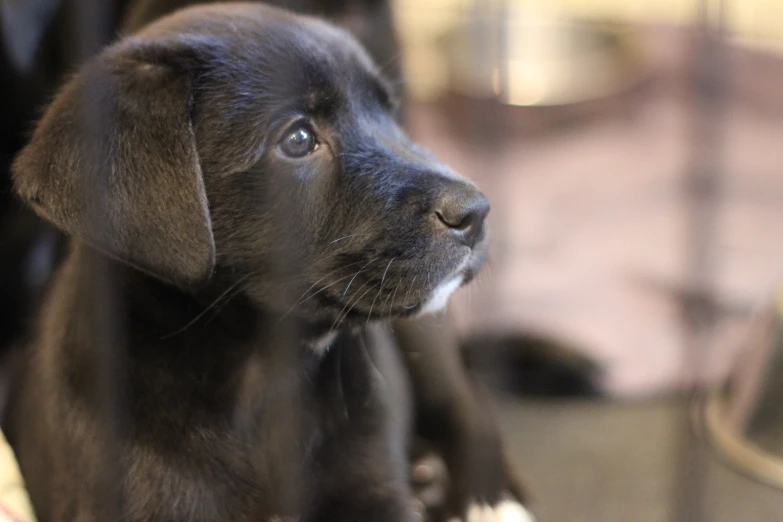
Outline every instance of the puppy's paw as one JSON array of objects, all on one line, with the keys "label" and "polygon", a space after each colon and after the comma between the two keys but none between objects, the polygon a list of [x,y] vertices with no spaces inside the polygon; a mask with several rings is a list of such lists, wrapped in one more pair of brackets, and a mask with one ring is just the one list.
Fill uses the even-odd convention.
[{"label": "puppy's paw", "polygon": [[416,500],[417,510],[424,514],[423,519],[429,522],[442,522],[444,517],[435,514],[443,514],[446,508],[448,489],[448,473],[445,464],[440,456],[429,451],[413,462],[411,473],[413,490]]},{"label": "puppy's paw", "polygon": [[535,522],[534,516],[521,504],[515,500],[507,499],[501,501],[493,506],[487,504],[475,503],[469,504],[466,513],[461,517],[453,517],[447,522]]},{"label": "puppy's paw", "polygon": [[[423,515],[419,518],[428,522],[536,522],[535,518],[522,502],[522,489],[516,480],[506,473],[503,467],[495,468],[495,479],[487,481],[482,480],[476,481],[467,478],[475,476],[463,474],[461,480],[457,477],[450,477],[444,462],[437,454],[429,452],[414,460],[412,470],[412,482],[416,499],[417,511]],[[478,500],[488,494],[490,490],[497,493],[490,495],[496,501]],[[491,487],[487,490],[488,482],[497,486],[501,483],[505,483],[507,487]],[[453,483],[456,478],[458,483]]]}]

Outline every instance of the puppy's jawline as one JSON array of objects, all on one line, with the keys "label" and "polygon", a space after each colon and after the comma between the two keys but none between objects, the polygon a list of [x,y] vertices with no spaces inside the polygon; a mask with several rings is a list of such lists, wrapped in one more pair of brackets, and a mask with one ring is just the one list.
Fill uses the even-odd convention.
[{"label": "puppy's jawline", "polygon": [[[416,315],[421,316],[442,311],[446,306],[450,297],[462,284],[464,280],[464,269],[469,263],[469,258],[466,258],[453,273],[457,274],[448,278],[436,287],[433,291],[429,300],[425,302],[420,311]],[[337,336],[338,332],[332,331],[312,341],[308,342],[307,346],[317,354],[322,355],[327,352]]]}]

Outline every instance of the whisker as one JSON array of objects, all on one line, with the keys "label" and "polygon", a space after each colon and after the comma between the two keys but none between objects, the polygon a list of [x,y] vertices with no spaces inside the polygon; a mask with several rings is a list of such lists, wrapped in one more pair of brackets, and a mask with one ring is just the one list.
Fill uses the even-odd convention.
[{"label": "whisker", "polygon": [[180,329],[174,332],[161,337],[161,340],[167,339],[183,332],[192,326],[232,291],[249,278],[251,274],[247,274],[238,280],[222,293],[208,306],[193,319]]},{"label": "whisker", "polygon": [[342,320],[341,318],[346,309],[350,306],[352,301],[356,296],[361,289],[365,287],[370,281],[368,280],[355,292],[353,296],[350,297],[344,306],[340,311],[337,316],[335,320],[332,324],[329,331],[331,333],[335,326]]},{"label": "whisker", "polygon": [[250,283],[242,286],[235,289],[230,296],[226,297],[220,305],[214,309],[214,313],[212,315],[204,324],[205,326],[211,323],[219,314],[230,302],[232,299],[243,292],[251,286]]},{"label": "whisker", "polygon": [[[356,298],[351,298],[338,315],[337,318],[330,328],[329,333],[333,331],[334,327],[337,326],[344,321],[358,302],[370,291],[375,287],[370,287],[362,294]],[[371,281],[367,280],[355,293],[354,296],[355,296]],[[343,310],[345,312],[343,315]],[[347,307],[350,305],[350,308]],[[348,308],[346,312],[346,308]]]},{"label": "whisker", "polygon": [[392,296],[392,292],[390,292],[386,299],[384,301],[384,305],[388,305],[389,302]]},{"label": "whisker", "polygon": [[370,324],[369,323],[374,305],[377,299],[381,293],[383,288],[383,282],[381,282],[378,286],[378,291],[376,294],[375,298],[374,298],[367,316],[366,324]]},{"label": "whisker", "polygon": [[357,264],[362,261],[356,261],[358,262],[351,263],[347,265],[341,266],[330,272],[318,280],[309,287],[283,316],[284,317],[290,313],[295,307],[301,304],[305,301],[310,299],[326,288],[352,276],[349,275],[339,279],[326,287],[320,290],[314,294],[308,297],[305,297],[312,289],[322,281],[326,279],[333,274],[343,269]]},{"label": "whisker", "polygon": [[366,233],[357,233],[355,234],[350,234],[334,240],[328,243],[330,245],[349,238],[360,236],[368,236],[372,234]]},{"label": "whisker", "polygon": [[394,302],[396,295],[397,292],[401,283],[402,283],[402,279],[401,277],[397,284],[391,298],[391,304],[389,307],[389,320],[391,320],[394,307]]},{"label": "whisker", "polygon": [[414,276],[409,286],[405,299],[403,303],[403,307],[407,309],[414,308],[415,304],[411,306],[408,306],[404,303],[408,303],[409,298],[412,290],[415,284],[416,279],[418,275]]},{"label": "whisker", "polygon": [[[291,276],[286,278],[285,281],[288,283],[294,283],[302,281],[306,281],[310,278],[308,274],[304,273],[296,276]],[[359,260],[352,263],[340,265],[334,270],[323,277],[322,279],[324,279],[335,272],[355,265],[363,262],[363,260]],[[317,265],[318,263],[334,254],[334,252],[328,252],[316,261],[309,263],[311,265]],[[316,285],[320,280],[315,283]]]},{"label": "whisker", "polygon": [[402,86],[407,85],[410,83],[410,79],[398,79],[400,80],[393,81],[389,81],[387,82],[390,87],[394,89],[395,88]]},{"label": "whisker", "polygon": [[364,265],[353,277],[346,287],[343,293],[343,298],[346,295],[348,290],[355,279],[363,270],[373,262],[379,259],[380,259],[380,257],[376,257]]},{"label": "whisker", "polygon": [[348,278],[352,276],[349,274],[330,283],[312,294],[306,298],[296,303],[280,317],[280,322],[288,315],[297,307],[312,299],[322,292]]},{"label": "whisker", "polygon": [[395,255],[390,261],[386,268],[382,277],[378,292],[372,302],[367,318],[367,323],[369,323],[374,304],[381,293],[384,285],[386,276],[391,265],[396,257]]},{"label": "whisker", "polygon": [[389,269],[389,268],[396,257],[393,257],[390,261],[386,268],[382,277],[381,283],[385,282],[385,278]]},{"label": "whisker", "polygon": [[402,52],[398,52],[388,59],[381,65],[378,67],[377,71],[379,74],[383,74],[386,68],[392,64],[394,62],[399,60],[402,56]]},{"label": "whisker", "polygon": [[373,290],[373,287],[370,287],[360,296],[354,301],[351,307],[346,313],[343,318],[343,321],[348,316],[353,309],[366,294]]}]

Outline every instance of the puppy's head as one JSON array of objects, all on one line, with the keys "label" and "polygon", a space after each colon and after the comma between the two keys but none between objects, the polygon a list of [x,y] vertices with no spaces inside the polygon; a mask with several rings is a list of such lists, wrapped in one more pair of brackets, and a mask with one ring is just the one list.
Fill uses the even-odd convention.
[{"label": "puppy's head", "polygon": [[490,206],[475,186],[443,165],[407,138],[395,120],[394,94],[364,51],[345,33],[324,23],[258,5],[238,4],[184,10],[107,49],[84,68],[59,92],[14,168],[17,191],[42,215],[69,233],[146,272],[187,289],[216,278],[242,289],[252,300],[269,309],[329,321],[363,321],[370,318],[410,315],[442,307],[452,291],[472,278],[484,261],[486,246],[484,219]]}]

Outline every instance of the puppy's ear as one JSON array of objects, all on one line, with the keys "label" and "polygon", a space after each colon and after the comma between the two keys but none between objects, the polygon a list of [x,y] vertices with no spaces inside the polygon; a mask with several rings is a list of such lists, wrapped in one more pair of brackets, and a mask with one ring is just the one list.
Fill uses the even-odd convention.
[{"label": "puppy's ear", "polygon": [[87,65],[65,85],[48,108],[28,144],[15,161],[13,171],[16,190],[38,214],[68,233],[135,267],[179,285],[188,285],[207,280],[214,268],[215,250],[210,217],[191,118],[197,65],[195,50],[186,45],[127,40],[108,49]]}]

